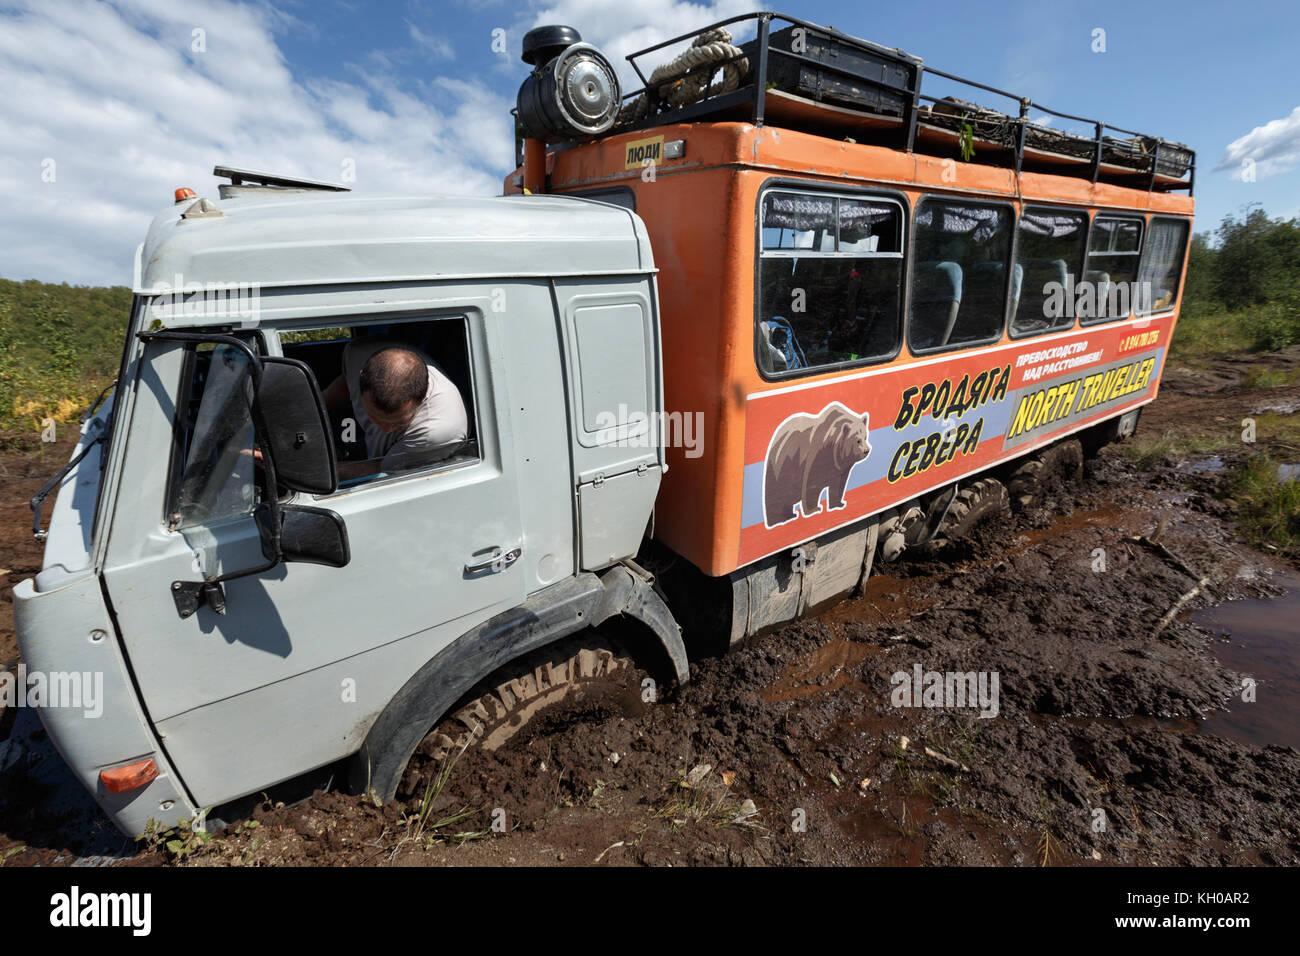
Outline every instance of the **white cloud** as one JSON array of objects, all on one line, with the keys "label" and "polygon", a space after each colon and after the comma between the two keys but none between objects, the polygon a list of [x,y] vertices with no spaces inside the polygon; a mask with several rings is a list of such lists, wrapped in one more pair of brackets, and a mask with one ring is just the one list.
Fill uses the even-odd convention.
[{"label": "white cloud", "polygon": [[413,23],[407,21],[408,31],[413,41],[424,50],[437,58],[450,60],[455,58],[455,50],[453,44],[445,37],[423,31]]},{"label": "white cloud", "polygon": [[1287,116],[1270,121],[1234,141],[1227,146],[1223,157],[1216,167],[1216,171],[1233,170],[1230,178],[1240,180],[1246,170],[1253,164],[1254,177],[1258,180],[1287,172],[1300,163],[1300,105]]},{"label": "white cloud", "polygon": [[[414,92],[379,56],[339,78],[295,79],[276,43],[276,32],[293,21],[270,8],[221,0],[132,0],[117,7],[90,1],[50,3],[24,0],[0,11],[0,200],[0,275],[82,283],[127,284],[131,278],[131,258],[154,212],[169,203],[172,188],[188,184],[204,195],[216,195],[210,169],[218,162],[338,182],[348,159],[355,163],[357,192],[496,194],[514,156],[508,101],[474,80],[438,78]],[[204,30],[205,52],[193,51],[195,26]],[[42,181],[45,160],[53,160],[54,181]]]}]

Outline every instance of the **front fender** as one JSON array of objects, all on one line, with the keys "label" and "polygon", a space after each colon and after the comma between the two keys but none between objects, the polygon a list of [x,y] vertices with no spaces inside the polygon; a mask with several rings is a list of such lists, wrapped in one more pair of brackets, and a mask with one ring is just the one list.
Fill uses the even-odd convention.
[{"label": "front fender", "polygon": [[522,605],[497,615],[453,641],[418,670],[394,696],[371,727],[361,748],[350,760],[348,783],[353,793],[372,792],[385,804],[393,799],[407,763],[426,733],[477,684],[512,660],[583,629],[618,616],[634,620],[650,631],[661,645],[678,683],[685,683],[689,674],[685,648],[670,610],[646,582],[623,566],[615,566],[600,575],[584,572],[532,595]]}]

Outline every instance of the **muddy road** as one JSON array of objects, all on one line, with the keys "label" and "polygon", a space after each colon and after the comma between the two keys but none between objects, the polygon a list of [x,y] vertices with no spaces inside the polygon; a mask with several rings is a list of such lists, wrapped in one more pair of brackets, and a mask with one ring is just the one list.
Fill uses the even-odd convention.
[{"label": "muddy road", "polygon": [[[1283,461],[1300,461],[1287,432],[1261,428],[1255,444],[1237,441],[1243,418],[1261,413],[1288,420],[1300,407],[1300,349],[1272,356],[1169,369],[1160,399],[1144,413],[1137,441],[1173,436],[1170,451],[1147,461],[1115,446],[1087,464],[1084,483],[1059,488],[1041,505],[982,525],[971,539],[934,558],[878,566],[866,593],[756,640],[733,655],[694,661],[693,683],[642,706],[576,704],[501,751],[464,754],[422,814],[421,796],[383,807],[328,789],[290,806],[275,792],[216,837],[135,845],[116,836],[70,779],[29,713],[0,715],[0,847],[4,865],[84,861],[136,865],[426,865],[994,864],[999,865],[1297,864],[1300,850],[1300,567],[1244,542],[1229,481],[1235,464],[1267,450]],[[12,443],[3,451],[0,574],[0,663],[11,669],[18,655],[12,634],[10,586],[33,572],[39,560],[25,500],[67,454]],[[927,674],[976,672],[984,697],[973,706],[928,706]],[[1209,457],[1176,451],[1187,436],[1220,438]],[[1273,373],[1267,388],[1254,385],[1261,362]]]}]

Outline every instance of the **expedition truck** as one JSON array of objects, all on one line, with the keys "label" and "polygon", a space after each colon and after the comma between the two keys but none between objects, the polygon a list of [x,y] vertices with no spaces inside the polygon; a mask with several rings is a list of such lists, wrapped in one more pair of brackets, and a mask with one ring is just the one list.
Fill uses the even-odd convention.
[{"label": "expedition truck", "polygon": [[[386,801],[415,788],[421,767],[467,746],[497,747],[551,706],[689,677],[685,633],[696,653],[725,648],[855,590],[880,560],[958,537],[981,517],[1034,500],[1046,475],[1078,473],[1083,455],[1133,430],[1140,407],[1154,399],[1176,316],[1191,224],[1194,157],[1184,146],[1095,123],[1095,137],[1063,134],[1034,121],[1024,97],[1017,116],[921,92],[924,64],[913,56],[790,17],[765,12],[732,19],[629,57],[644,87],[625,97],[610,63],[570,27],[540,27],[525,36],[517,164],[500,198],[353,197],[337,186],[222,167],[219,200],[179,190],[137,251],[134,302],[115,389],[85,421],[73,461],[32,501],[46,552],[41,572],[15,589],[15,620],[28,669],[103,674],[103,716],[44,708],[43,723],[68,764],[124,833],[139,835],[150,819],[225,818],[238,799],[345,761],[347,784]],[[338,377],[348,343],[377,337],[425,352],[461,393],[468,435],[452,456],[422,467],[339,480],[340,462],[365,456],[353,419],[326,410],[321,387]],[[639,59],[681,51],[645,78]],[[40,501],[58,490],[44,531]]]}]

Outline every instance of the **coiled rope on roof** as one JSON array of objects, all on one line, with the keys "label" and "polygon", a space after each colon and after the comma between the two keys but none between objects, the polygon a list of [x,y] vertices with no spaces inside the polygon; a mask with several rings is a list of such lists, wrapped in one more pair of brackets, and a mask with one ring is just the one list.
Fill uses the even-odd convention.
[{"label": "coiled rope on roof", "polygon": [[710,85],[719,63],[741,55],[741,49],[733,44],[731,33],[722,26],[703,31],[695,37],[690,47],[669,62],[655,69],[645,90],[621,109],[615,126],[622,126],[639,121],[648,115],[650,104],[648,94],[651,89],[658,91],[658,100],[674,110],[719,94],[735,91],[748,71],[748,60],[744,56],[722,66],[722,77],[717,84]]}]

